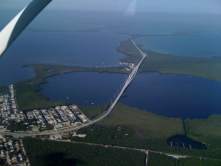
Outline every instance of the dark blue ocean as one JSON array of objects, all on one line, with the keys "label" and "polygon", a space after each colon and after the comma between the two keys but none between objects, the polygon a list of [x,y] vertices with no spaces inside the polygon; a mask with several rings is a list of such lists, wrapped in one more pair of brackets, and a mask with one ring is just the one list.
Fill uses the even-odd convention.
[{"label": "dark blue ocean", "polygon": [[[131,34],[158,35],[164,35],[176,33],[188,33],[195,36],[163,36],[143,38],[135,40],[138,44],[143,44],[144,48],[164,53],[169,53],[180,56],[202,57],[221,56],[221,50],[219,46],[221,42],[221,37],[220,33],[221,25],[220,17],[216,15],[197,15],[188,16],[181,14],[174,15],[170,14],[153,14],[155,13],[138,14],[134,17],[126,17],[119,13],[102,13],[90,12],[62,11],[44,10],[25,30],[5,53],[0,60],[0,86],[7,85],[23,80],[33,78],[35,75],[32,68],[22,68],[21,66],[25,64],[40,64],[82,66],[114,66],[118,64],[120,59],[126,57],[114,51],[120,42],[129,38]],[[182,75],[160,75],[156,73],[145,73],[138,74],[132,83],[125,92],[128,96],[120,100],[122,103],[149,111],[157,114],[171,117],[192,118],[206,118],[210,115],[215,113],[220,114],[219,108],[220,108],[219,100],[221,97],[219,91],[221,83],[214,81]],[[49,83],[41,85],[43,89],[40,93],[50,98],[51,100],[56,99],[67,100],[79,105],[97,105],[109,102],[122,84],[126,75],[120,74],[96,73],[86,72],[61,75],[48,78]],[[19,11],[1,10],[0,15],[4,14],[7,17],[0,17],[0,29]]]}]

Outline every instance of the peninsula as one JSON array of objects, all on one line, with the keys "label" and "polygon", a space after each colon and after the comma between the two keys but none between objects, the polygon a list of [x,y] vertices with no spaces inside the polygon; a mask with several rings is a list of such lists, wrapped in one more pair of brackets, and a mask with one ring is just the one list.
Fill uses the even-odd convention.
[{"label": "peninsula", "polygon": [[[176,56],[168,54],[158,53],[148,50],[142,49],[142,45],[137,45],[142,51],[148,55],[148,58],[145,59],[141,68],[139,72],[157,72],[161,74],[182,74],[194,76],[217,81],[221,81],[221,57],[214,57],[210,58],[204,57],[184,57]],[[131,47],[131,42],[129,38],[128,40],[122,41],[118,47],[117,46],[116,51],[125,55],[127,55],[128,56],[120,61],[124,62],[135,63],[137,62],[139,58],[139,53],[138,55],[135,49],[136,48]]]}]

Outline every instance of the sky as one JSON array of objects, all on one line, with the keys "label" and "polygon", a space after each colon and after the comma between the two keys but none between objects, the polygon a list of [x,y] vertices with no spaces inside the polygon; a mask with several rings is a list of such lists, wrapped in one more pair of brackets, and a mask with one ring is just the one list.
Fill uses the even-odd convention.
[{"label": "sky", "polygon": [[[127,12],[129,7],[136,12],[143,12],[178,13],[193,13],[216,14],[221,14],[221,0],[53,0],[47,7],[48,10],[58,9],[63,10],[73,10],[96,11],[106,11]],[[9,8],[13,9],[22,8],[26,5],[32,1],[30,0],[0,0],[0,9]]]}]

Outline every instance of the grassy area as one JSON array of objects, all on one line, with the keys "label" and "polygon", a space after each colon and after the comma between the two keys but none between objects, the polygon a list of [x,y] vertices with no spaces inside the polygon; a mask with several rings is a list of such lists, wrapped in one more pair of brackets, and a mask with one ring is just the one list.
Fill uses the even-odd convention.
[{"label": "grassy area", "polygon": [[192,119],[194,120],[187,119],[186,118],[185,123],[187,134],[188,137],[198,141],[206,143],[209,148],[218,149],[221,151],[221,115],[213,115],[206,119]]},{"label": "grassy area", "polygon": [[[142,49],[148,56],[144,61],[140,71],[138,72],[157,72],[163,74],[182,74],[195,76],[218,81],[221,81],[221,73],[219,72],[221,69],[221,57],[214,57],[210,58],[204,57],[183,57],[175,56],[168,54],[157,53],[149,50],[143,50],[141,44],[137,46]],[[132,42],[129,39],[122,42],[121,42],[119,47],[117,47],[116,51],[123,54],[127,55],[129,56],[125,58],[120,61],[127,62],[131,62],[135,63],[139,61],[140,57],[138,52],[136,51],[134,46],[132,46]]]},{"label": "grassy area", "polygon": [[140,152],[131,150],[127,150],[111,148],[107,148],[99,146],[94,146],[64,142],[53,141],[29,138],[24,138],[23,141],[24,146],[31,165],[34,166],[66,166],[75,165],[90,166],[94,165],[99,166],[110,166],[117,165],[134,166],[132,165],[140,166],[144,166],[145,157],[145,153]]},{"label": "grassy area", "polygon": [[79,109],[91,120],[95,118],[101,114],[108,108],[110,104],[108,103],[105,104],[97,106],[80,106]]},{"label": "grassy area", "polygon": [[0,93],[2,93],[4,95],[9,94],[9,90],[7,86],[2,86],[4,87],[0,87]]},{"label": "grassy area", "polygon": [[[109,72],[114,73],[112,72],[119,73],[128,73],[125,71],[121,71],[121,67],[116,67],[96,68],[87,68],[79,67],[63,66],[43,65],[27,65],[25,66],[34,68],[34,71],[36,75],[33,79],[23,81],[13,84],[15,85],[16,95],[20,110],[25,111],[36,109],[47,108],[56,106],[61,105],[67,105],[71,104],[71,103],[64,101],[58,101],[52,100],[54,101],[49,101],[47,97],[45,97],[38,93],[37,92],[41,90],[40,85],[40,84],[47,83],[46,79],[45,78],[56,75],[64,73],[77,72],[91,71],[94,72]],[[50,72],[48,72],[49,69],[54,69]]]}]

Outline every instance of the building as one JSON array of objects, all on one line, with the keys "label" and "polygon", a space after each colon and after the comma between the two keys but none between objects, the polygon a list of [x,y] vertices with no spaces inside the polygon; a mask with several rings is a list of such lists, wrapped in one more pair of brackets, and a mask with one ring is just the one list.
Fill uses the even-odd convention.
[{"label": "building", "polygon": [[77,105],[71,105],[71,108],[76,111],[78,111],[78,109]]},{"label": "building", "polygon": [[82,115],[78,115],[78,116],[83,123],[88,121],[87,117],[85,115],[81,114]]}]

